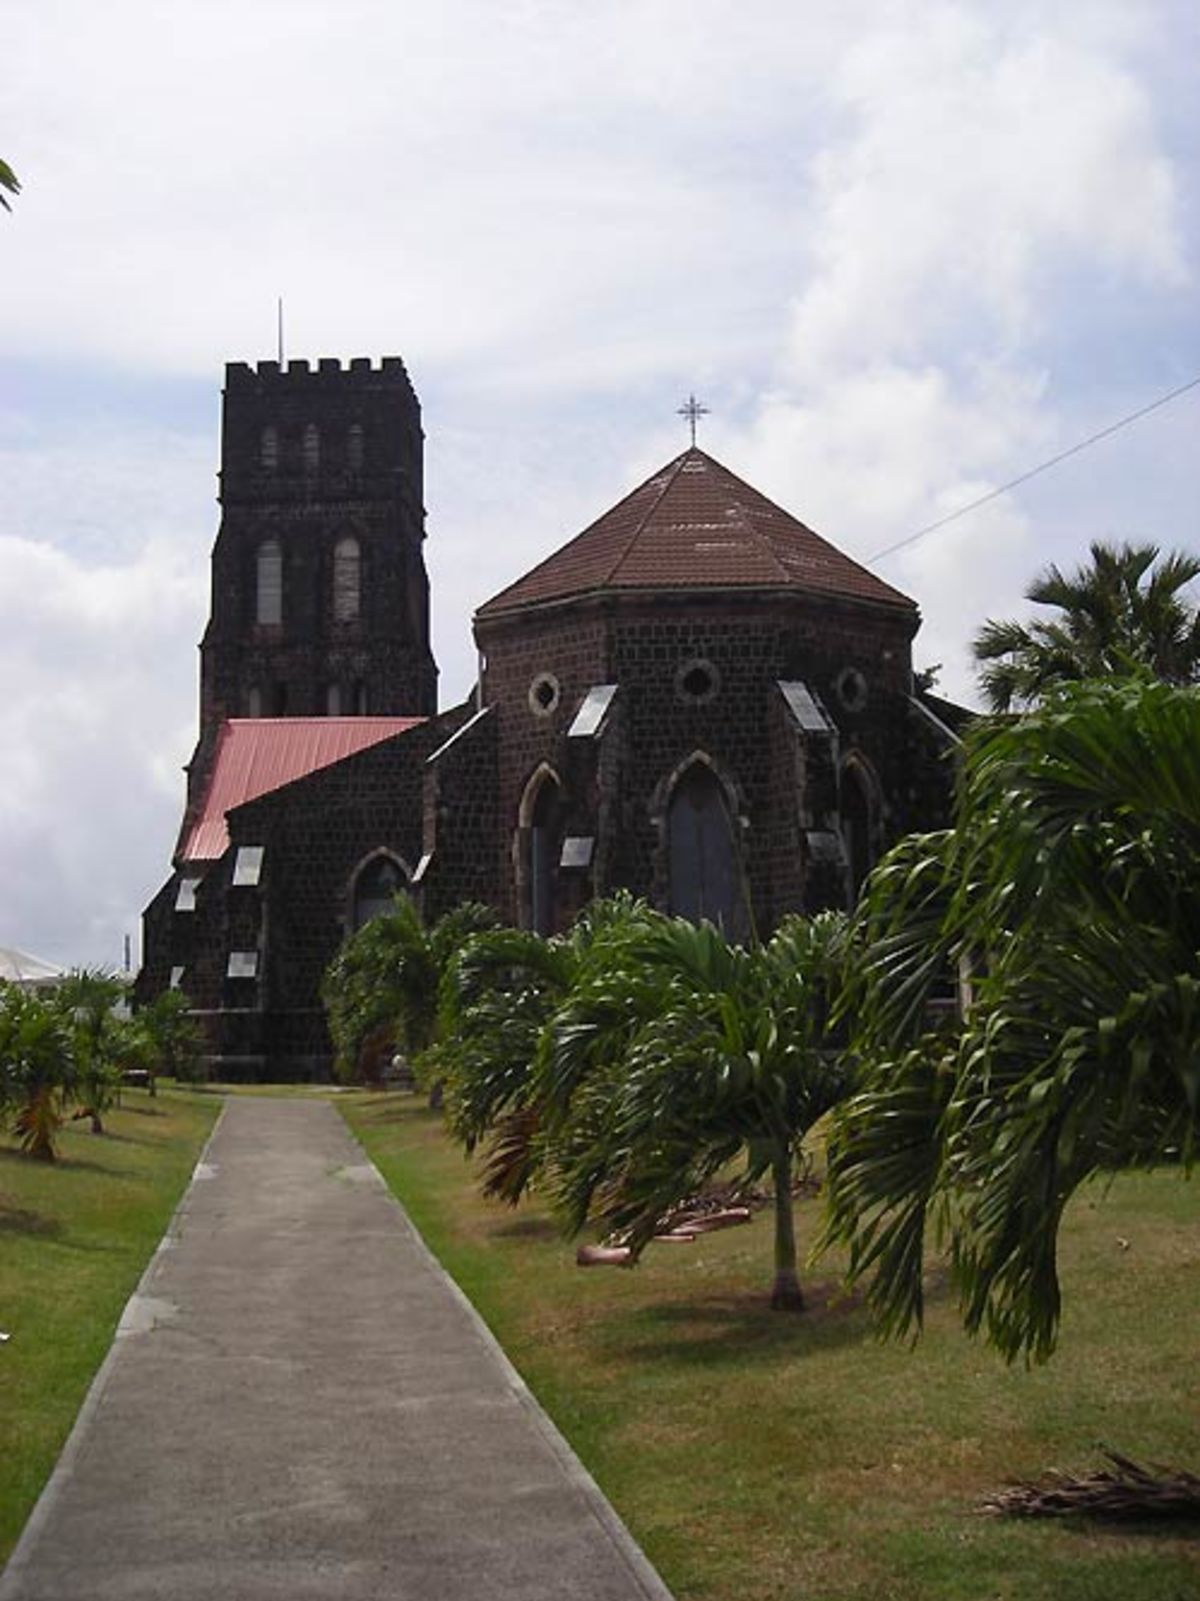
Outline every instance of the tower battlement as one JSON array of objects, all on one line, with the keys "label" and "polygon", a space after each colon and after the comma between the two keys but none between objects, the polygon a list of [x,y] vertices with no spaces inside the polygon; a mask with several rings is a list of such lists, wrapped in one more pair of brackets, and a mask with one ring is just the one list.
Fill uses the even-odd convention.
[{"label": "tower battlement", "polygon": [[314,363],[306,359],[292,359],[282,364],[276,360],[261,360],[256,363],[232,362],[225,364],[225,390],[262,392],[266,388],[276,393],[297,388],[311,390],[333,379],[340,389],[362,387],[376,389],[382,385],[412,389],[403,359],[388,355],[375,364],[370,357],[353,357],[345,364],[337,357],[320,357]]},{"label": "tower battlement", "polygon": [[356,494],[366,479],[403,474],[419,508],[421,493],[421,408],[402,359],[389,355],[376,364],[369,358],[307,360],[232,362],[225,367],[221,477],[223,501],[240,497],[275,499]]}]

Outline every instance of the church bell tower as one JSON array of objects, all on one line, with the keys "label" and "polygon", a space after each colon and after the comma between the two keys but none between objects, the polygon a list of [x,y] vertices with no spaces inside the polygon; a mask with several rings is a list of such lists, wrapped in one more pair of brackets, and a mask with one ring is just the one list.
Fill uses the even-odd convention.
[{"label": "church bell tower", "polygon": [[429,640],[429,586],[424,562],[423,447],[420,406],[401,359],[385,357],[377,368],[368,359],[308,361],[233,363],[226,366],[220,482],[221,524],[213,550],[211,613],[201,646],[200,765],[226,719],[429,714],[436,712],[436,671]]}]

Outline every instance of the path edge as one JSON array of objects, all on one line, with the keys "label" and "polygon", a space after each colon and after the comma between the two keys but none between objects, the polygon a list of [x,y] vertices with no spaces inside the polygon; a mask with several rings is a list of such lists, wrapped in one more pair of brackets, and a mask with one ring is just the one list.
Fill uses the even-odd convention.
[{"label": "path edge", "polygon": [[109,1348],[96,1371],[57,1460],[0,1575],[0,1601],[21,1601],[20,1580],[29,1563],[53,1508],[70,1479],[89,1425],[99,1408],[117,1358],[124,1327],[131,1308],[144,1293],[163,1254],[173,1247],[180,1220],[226,1113],[230,1098],[226,1096],[164,1231],[118,1318]]},{"label": "path edge", "polygon": [[[517,1403],[527,1412],[559,1462],[564,1474],[628,1567],[646,1601],[675,1601],[675,1598],[568,1441],[539,1402],[472,1301],[435,1254],[334,1100],[330,1105],[371,1167],[383,1192],[400,1217],[400,1221],[431,1270],[465,1312],[479,1340],[492,1355]],[[0,1601],[7,1600],[0,1585]]]}]

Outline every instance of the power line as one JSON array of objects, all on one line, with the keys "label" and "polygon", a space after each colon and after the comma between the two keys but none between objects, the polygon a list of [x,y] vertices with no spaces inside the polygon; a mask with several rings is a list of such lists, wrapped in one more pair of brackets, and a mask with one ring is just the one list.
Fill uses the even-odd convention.
[{"label": "power line", "polygon": [[1200,385],[1200,374],[1186,383],[1027,471],[876,553],[868,559],[873,562],[889,556],[1006,493],[1117,432]]}]

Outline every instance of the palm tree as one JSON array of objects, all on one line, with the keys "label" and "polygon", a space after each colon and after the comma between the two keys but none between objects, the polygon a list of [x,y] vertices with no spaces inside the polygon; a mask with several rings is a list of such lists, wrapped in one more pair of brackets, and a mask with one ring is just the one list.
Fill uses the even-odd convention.
[{"label": "palm tree", "polygon": [[1068,578],[1053,564],[1028,588],[1027,599],[1059,610],[1057,619],[1029,623],[987,621],[972,646],[981,667],[980,680],[992,710],[1003,712],[1037,702],[1053,685],[1086,678],[1124,675],[1140,667],[1171,684],[1191,684],[1200,679],[1200,613],[1182,597],[1181,591],[1200,574],[1200,558],[1175,551],[1163,557],[1156,545],[1107,544],[1098,541],[1091,544],[1091,563]]},{"label": "palm tree", "polygon": [[[0,158],[0,191],[6,191],[14,196],[20,192],[21,185],[10,165]],[[0,207],[7,211],[11,211],[11,206],[4,193],[0,193]]]},{"label": "palm tree", "polygon": [[[850,1277],[869,1279],[868,1297],[886,1330],[904,1334],[921,1326],[923,1253],[928,1234],[947,1240],[965,1322],[1008,1355],[1044,1359],[1053,1350],[1061,1311],[1056,1259],[1059,1225],[1070,1196],[1089,1175],[1124,1165],[1193,1160],[1200,1121],[1200,692],[1138,678],[1068,686],[1018,723],[982,726],[969,737],[955,830],[907,840],[878,865],[856,914],[860,951],[847,1008],[863,1067],[863,1084],[836,1117],[830,1152],[827,1238],[850,1246]],[[969,972],[968,1003],[960,1028],[931,1019],[929,1000],[954,972]]]},{"label": "palm tree", "polygon": [[400,1047],[414,1060],[428,1052],[438,1036],[440,986],[451,959],[471,933],[496,926],[498,920],[491,908],[470,902],[451,910],[427,929],[415,904],[407,896],[399,895],[392,911],[372,919],[347,940],[325,973],[322,990],[338,1070],[345,1078],[358,1074],[371,1061]]},{"label": "palm tree", "polygon": [[177,989],[163,991],[150,1002],[141,1007],[131,1022],[131,1047],[139,1065],[147,1072],[150,1096],[157,1095],[157,1076],[162,1072],[181,1080],[191,1080],[196,1076],[202,1040],[201,1032],[191,1013],[190,1001],[183,992]]},{"label": "palm tree", "polygon": [[56,1158],[55,1138],[63,1122],[64,1106],[73,1086],[74,1066],[68,1034],[57,1009],[50,1002],[15,985],[0,983],[0,1114],[10,1118],[25,1154],[49,1162]]},{"label": "palm tree", "polygon": [[543,1056],[549,1103],[565,1097],[571,1107],[554,1142],[551,1185],[568,1224],[576,1232],[590,1218],[621,1234],[636,1259],[671,1208],[701,1190],[732,1162],[741,1160],[746,1184],[770,1174],[774,1192],[774,1309],[801,1310],[792,1196],[794,1162],[805,1134],[848,1091],[848,1061],[831,1018],[831,1004],[839,979],[845,923],[840,913],[788,920],[767,945],[746,949],[730,943],[713,926],[654,916],[624,950],[624,963],[600,969],[577,987],[547,1027]]},{"label": "palm tree", "polygon": [[568,934],[546,938],[528,931],[502,928],[476,933],[465,942],[448,970],[443,995],[442,1061],[447,1073],[448,1127],[469,1153],[486,1140],[483,1192],[515,1206],[540,1175],[563,1125],[569,1120],[571,1097],[586,1069],[578,1058],[571,1079],[557,1078],[547,1069],[545,1043],[548,1027],[578,988],[603,973],[624,968],[627,950],[657,915],[624,892],[587,906]]},{"label": "palm tree", "polygon": [[125,984],[116,974],[102,969],[82,968],[69,972],[54,992],[54,1002],[72,1038],[78,1086],[93,1133],[103,1134],[103,1114],[115,1096],[119,1073],[120,1023],[116,1010],[127,994]]}]

